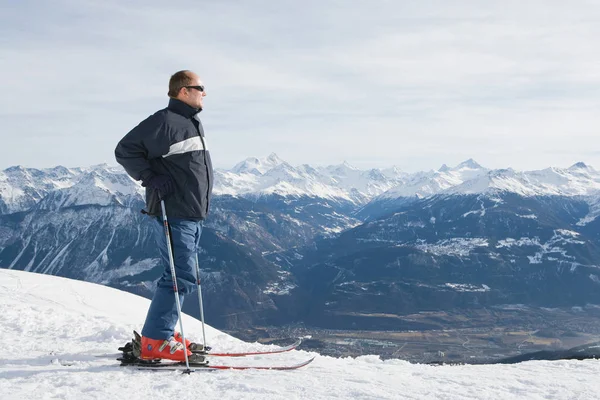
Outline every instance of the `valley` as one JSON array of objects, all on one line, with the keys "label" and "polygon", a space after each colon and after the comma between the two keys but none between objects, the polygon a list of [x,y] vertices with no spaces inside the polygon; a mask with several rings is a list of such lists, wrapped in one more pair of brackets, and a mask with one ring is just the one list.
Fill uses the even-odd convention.
[{"label": "valley", "polygon": [[264,343],[284,343],[287,337],[305,337],[300,348],[335,357],[356,357],[366,355],[377,355],[384,359],[401,359],[416,363],[461,363],[474,364],[491,363],[506,358],[543,350],[560,350],[600,341],[600,306],[589,306],[578,309],[548,309],[532,308],[519,305],[466,311],[420,313],[397,317],[409,322],[415,321],[432,325],[438,329],[396,331],[366,330],[342,330],[313,328],[297,325],[278,327],[266,327],[231,333],[245,340],[257,340]]}]

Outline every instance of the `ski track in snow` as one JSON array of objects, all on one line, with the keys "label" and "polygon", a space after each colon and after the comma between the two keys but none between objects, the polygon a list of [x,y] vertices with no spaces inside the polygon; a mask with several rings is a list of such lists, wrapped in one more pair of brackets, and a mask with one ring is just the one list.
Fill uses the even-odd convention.
[{"label": "ski track in snow", "polygon": [[[297,371],[234,371],[196,372],[190,375],[173,372],[140,371],[119,367],[117,361],[93,355],[113,353],[130,338],[132,330],[141,328],[149,303],[147,299],[103,286],[44,275],[12,270],[0,270],[0,340],[4,344],[0,359],[0,399],[220,399],[462,399],[597,399],[600,392],[600,361],[534,361],[513,365],[465,366],[429,366],[397,360],[382,361],[376,356],[338,359],[319,355],[311,365]],[[207,341],[220,351],[258,350],[265,346],[255,343],[245,343],[207,326]],[[303,351],[294,351],[284,354],[222,361],[238,364],[294,363],[316,355]],[[187,315],[184,319],[184,329],[191,339],[200,339],[201,324]]]}]

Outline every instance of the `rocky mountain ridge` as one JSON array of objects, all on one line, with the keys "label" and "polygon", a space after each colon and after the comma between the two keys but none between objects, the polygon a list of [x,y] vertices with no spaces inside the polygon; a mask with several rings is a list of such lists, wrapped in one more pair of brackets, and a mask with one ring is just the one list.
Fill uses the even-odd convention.
[{"label": "rocky mountain ridge", "polygon": [[[330,167],[292,166],[273,154],[264,159],[247,159],[230,170],[216,170],[214,205],[205,227],[200,256],[208,311],[218,326],[236,329],[253,324],[280,323],[298,320],[324,325],[335,322],[341,326],[389,325],[401,313],[447,307],[471,307],[521,301],[541,305],[560,300],[562,305],[594,301],[584,294],[597,291],[600,236],[600,172],[580,162],[568,168],[549,168],[539,171],[489,170],[470,159],[454,167],[442,166],[439,170],[408,174],[396,168],[359,170],[346,163]],[[101,165],[83,168],[58,167],[43,170],[12,167],[0,172],[0,266],[99,282],[149,296],[161,269],[151,241],[150,225],[155,222],[141,214],[143,189],[119,167]],[[531,289],[541,281],[546,289],[563,293],[550,296]],[[381,313],[396,316],[391,319],[364,315]]]}]

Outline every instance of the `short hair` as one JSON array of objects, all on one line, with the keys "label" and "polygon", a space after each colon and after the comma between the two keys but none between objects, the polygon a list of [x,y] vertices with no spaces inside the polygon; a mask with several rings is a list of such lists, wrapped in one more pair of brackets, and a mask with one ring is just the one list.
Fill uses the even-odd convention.
[{"label": "short hair", "polygon": [[173,98],[178,96],[179,92],[183,87],[191,85],[194,82],[190,74],[191,71],[187,70],[181,70],[172,75],[169,81],[169,87],[168,96]]}]

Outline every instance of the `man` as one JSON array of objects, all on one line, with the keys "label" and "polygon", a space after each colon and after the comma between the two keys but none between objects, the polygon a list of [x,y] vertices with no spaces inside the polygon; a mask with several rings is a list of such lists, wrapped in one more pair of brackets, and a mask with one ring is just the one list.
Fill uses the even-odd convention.
[{"label": "man", "polygon": [[164,200],[169,222],[180,302],[183,304],[184,296],[195,290],[196,280],[195,274],[196,258],[203,221],[208,213],[213,182],[213,170],[202,127],[197,115],[203,109],[203,100],[206,95],[203,84],[197,74],[187,70],[176,72],[169,80],[169,99],[168,107],[153,114],[128,133],[118,144],[115,151],[116,159],[133,179],[141,181],[146,190],[146,212],[153,218],[152,228],[164,267],[163,275],[159,280],[143,327],[141,357],[145,359],[165,358],[180,361],[185,359],[184,351],[191,355],[187,347],[181,344],[181,335],[174,331],[178,318],[165,233],[162,225],[160,199]]}]

